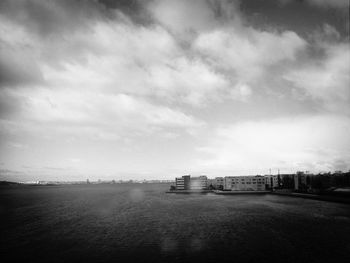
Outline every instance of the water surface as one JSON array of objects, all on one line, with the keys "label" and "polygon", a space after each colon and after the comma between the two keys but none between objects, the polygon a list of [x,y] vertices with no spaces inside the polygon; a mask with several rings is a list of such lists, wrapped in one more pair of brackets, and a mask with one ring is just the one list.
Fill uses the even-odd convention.
[{"label": "water surface", "polygon": [[350,205],[305,199],[271,195],[248,195],[226,196],[209,194],[205,195],[185,195],[165,193],[169,186],[165,184],[117,184],[107,185],[44,186],[0,188],[1,236],[1,253],[9,261],[36,262],[234,262],[327,262],[348,261],[350,250]]}]

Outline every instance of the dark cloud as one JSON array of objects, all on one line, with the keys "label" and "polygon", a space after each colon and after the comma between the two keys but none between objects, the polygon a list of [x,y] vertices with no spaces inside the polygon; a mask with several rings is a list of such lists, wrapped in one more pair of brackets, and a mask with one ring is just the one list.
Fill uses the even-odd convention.
[{"label": "dark cloud", "polygon": [[93,1],[71,1],[67,0],[57,1],[44,1],[34,0],[30,1],[18,0],[11,1],[5,0],[0,3],[1,14],[13,21],[15,21],[19,24],[22,25],[32,32],[35,32],[43,36],[48,37],[57,34],[69,33],[76,30],[81,30],[88,29],[90,23],[94,20],[105,19],[111,16],[105,6]]},{"label": "dark cloud", "polygon": [[[325,23],[335,27],[342,37],[347,38],[349,35],[349,12],[348,8],[332,8],[332,1],[324,1],[280,0],[281,1],[273,0],[245,0],[241,2],[241,9],[247,18],[248,21],[255,27],[264,29],[268,28],[284,30],[292,30],[305,37],[309,36],[311,32],[317,29],[322,28]],[[319,8],[319,5],[313,5],[312,3],[318,3],[329,2],[330,4],[325,8]],[[341,1],[333,1],[337,3]]]},{"label": "dark cloud", "polygon": [[76,31],[84,32],[89,30],[95,21],[112,21],[118,19],[118,13],[122,13],[136,23],[141,24],[148,24],[152,22],[151,18],[145,7],[149,1],[129,0],[120,0],[116,1],[110,0],[52,0],[45,1],[37,0],[28,1],[24,0],[5,0],[0,2],[0,13],[9,19],[25,27],[30,31],[45,37],[55,37],[56,35],[69,34]]},{"label": "dark cloud", "polygon": [[[91,40],[97,23],[109,24],[127,23],[129,18],[135,22],[151,22],[150,18],[139,1],[113,1],[75,0],[54,0],[46,1],[34,0],[30,1],[20,0],[5,0],[0,2],[0,19],[8,24],[4,25],[6,35],[0,36],[0,86],[14,86],[18,84],[28,85],[42,81],[41,73],[37,64],[48,66],[63,70],[62,62],[85,64],[86,60],[86,54],[99,55],[104,52],[100,47],[99,40]],[[12,35],[12,31],[19,32]]]},{"label": "dark cloud", "polygon": [[3,91],[1,92],[0,93],[0,120],[10,120],[16,116],[21,110],[21,105],[23,104],[23,100],[22,100],[19,98],[11,96],[7,94],[6,95]]},{"label": "dark cloud", "polygon": [[129,14],[133,15],[135,13],[139,13],[142,11],[144,11],[144,5],[151,1],[130,0],[99,0],[97,1],[106,7],[106,8],[111,9],[117,9]]},{"label": "dark cloud", "polygon": [[13,50],[2,48],[0,51],[0,88],[3,87],[23,86],[27,86],[36,83],[43,83],[43,77],[39,68],[36,64],[35,60],[29,56],[22,53],[18,53]]},{"label": "dark cloud", "polygon": [[23,118],[28,110],[30,110],[30,101],[31,99],[29,94],[29,96],[22,91],[25,90],[30,94],[34,93],[32,88],[28,87],[23,88],[19,87],[18,88],[10,87],[0,87],[0,122],[4,121],[6,128],[0,127],[0,134],[8,133],[6,132],[12,129],[8,125],[7,121],[11,122],[20,118],[22,123],[25,122],[25,118]]},{"label": "dark cloud", "polygon": [[108,9],[117,10],[128,16],[135,24],[148,25],[152,24],[155,22],[154,21],[147,9],[147,5],[151,2],[153,1],[149,0],[98,0],[99,3],[103,5]]},{"label": "dark cloud", "polygon": [[[118,9],[125,10],[131,10],[135,11],[135,9],[140,9],[142,5],[142,1],[141,1],[137,0],[98,0],[98,2],[103,4],[104,5],[108,8]],[[147,2],[145,1],[143,1],[143,2]]]}]

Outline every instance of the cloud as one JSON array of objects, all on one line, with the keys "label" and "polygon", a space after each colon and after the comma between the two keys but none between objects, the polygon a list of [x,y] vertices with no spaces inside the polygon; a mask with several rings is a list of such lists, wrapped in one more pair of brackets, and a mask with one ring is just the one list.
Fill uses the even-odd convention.
[{"label": "cloud", "polygon": [[[25,97],[27,101],[23,109],[11,118],[11,122],[22,122],[23,127],[19,126],[17,132],[21,132],[24,129],[38,129],[39,134],[43,127],[51,132],[74,136],[76,135],[94,137],[101,140],[106,139],[114,139],[118,140],[121,136],[129,136],[140,133],[147,134],[160,131],[164,129],[180,129],[191,132],[194,129],[201,127],[204,123],[189,115],[187,115],[178,110],[158,105],[154,105],[141,98],[136,98],[132,96],[124,94],[110,95],[98,94],[80,90],[71,90],[67,89],[55,90],[48,90],[44,88],[37,88],[26,93],[22,90],[19,96]],[[15,93],[11,91],[11,97],[16,97]]]},{"label": "cloud", "polygon": [[212,27],[212,24],[215,19],[215,15],[213,11],[208,5],[206,1],[197,0],[193,0],[187,1],[183,0],[177,1],[166,0],[164,1],[154,1],[149,4],[149,8],[150,12],[154,15],[155,19],[168,28],[176,33],[180,33],[194,31],[201,31],[208,28]]},{"label": "cloud", "polygon": [[[349,1],[347,0],[334,0],[328,1],[330,0],[304,0],[310,5],[311,5],[323,8],[348,8],[349,6]],[[294,1],[295,2],[297,1],[295,0],[280,0],[281,3],[286,4]]]},{"label": "cloud", "polygon": [[[251,141],[258,137],[257,144],[264,140],[254,133],[249,137],[250,129],[266,130],[271,126],[285,134],[289,118],[297,113],[309,116],[313,114],[335,114],[333,118],[347,122],[349,91],[348,87],[349,55],[348,42],[330,23],[304,39],[300,33],[271,26],[267,29],[252,27],[246,13],[240,10],[239,1],[194,0],[186,1],[153,0],[145,1],[27,1],[0,1],[0,144],[12,153],[1,152],[15,169],[21,158],[14,160],[12,156],[22,156],[23,165],[64,167],[68,159],[78,158],[83,161],[76,165],[84,171],[101,166],[127,171],[126,167],[136,159],[141,163],[137,168],[142,171],[154,167],[167,167],[167,162],[173,162],[171,167],[185,167],[193,158],[217,151],[219,156],[228,156],[237,145],[221,142],[223,129]],[[310,165],[316,165],[323,153],[314,148],[312,153],[299,149]],[[204,151],[195,152],[195,145],[206,140],[208,135],[215,133],[207,145],[203,144]],[[225,157],[213,158],[213,164],[226,166]],[[326,130],[322,123],[332,123],[328,116],[314,124]],[[216,129],[234,120],[241,124],[243,131],[234,125]],[[295,125],[302,125],[309,134],[313,131],[299,118]],[[6,147],[6,142],[15,142],[29,147]],[[343,158],[340,154],[335,157],[344,166]],[[253,154],[253,160],[260,164],[259,156]],[[261,156],[264,165],[272,160]],[[116,155],[119,159],[118,167],[113,166]],[[243,153],[252,149],[240,146]],[[99,151],[108,153],[108,161]],[[290,156],[280,161],[293,160],[294,156]],[[46,160],[44,164],[37,164],[38,160]],[[273,121],[278,115],[282,120]],[[278,157],[274,151],[271,156]],[[28,155],[31,150],[36,154]]]},{"label": "cloud", "polygon": [[32,45],[33,41],[30,39],[30,35],[22,28],[15,25],[10,21],[4,18],[0,14],[0,33],[1,37],[0,46],[0,88],[4,86],[9,86],[13,87],[20,86],[27,86],[36,83],[43,83],[43,77],[36,59],[35,54],[33,54],[28,46]]},{"label": "cloud", "polygon": [[249,99],[252,94],[252,90],[250,86],[244,83],[238,83],[235,87],[235,88],[231,90],[231,96],[235,99],[237,99],[245,102],[249,100]]},{"label": "cloud", "polygon": [[150,2],[145,6],[154,21],[159,24],[172,34],[177,39],[178,43],[186,49],[191,46],[192,41],[196,38],[198,34],[205,32],[209,32],[218,28],[232,26],[241,24],[242,20],[241,14],[239,8],[239,1],[225,1],[211,0],[207,1],[197,0],[181,0],[177,1],[169,0],[155,0]]},{"label": "cloud", "polygon": [[[62,21],[68,4],[54,2],[48,6],[41,7],[58,13],[58,25],[62,26],[63,30],[52,29],[53,36],[45,37],[32,26],[24,27],[15,19],[3,18],[6,22],[3,26],[3,32],[20,32],[15,34],[4,34],[4,54],[11,48],[22,58],[29,58],[23,60],[23,68],[30,71],[27,75],[24,71],[17,74],[13,73],[12,81],[28,85],[45,83],[48,87],[69,87],[84,86],[90,89],[98,88],[104,92],[130,94],[158,99],[167,104],[179,103],[195,107],[203,107],[219,102],[228,97],[245,101],[256,92],[255,88],[262,78],[269,79],[268,72],[269,68],[285,61],[293,61],[299,52],[305,48],[306,42],[295,33],[288,31],[280,33],[261,31],[241,25],[237,3],[210,1],[176,1],[154,2],[149,3],[149,7],[161,24],[144,26],[134,23],[119,11],[106,11],[100,6],[84,4],[80,7],[85,11],[78,14],[84,22],[85,27],[79,30],[77,25],[83,23],[78,19],[76,27],[67,33],[65,23],[75,23],[71,21]],[[162,8],[193,21],[199,20],[193,25],[189,25],[197,32],[189,48],[184,47],[176,34],[171,33],[157,15],[157,8]],[[36,24],[41,18],[32,18],[31,8],[25,8],[26,12],[26,19],[33,19],[32,24]],[[211,14],[208,26],[200,27],[207,13]],[[83,14],[88,13],[91,7],[94,11],[91,19],[85,21]],[[199,17],[191,15],[195,8],[207,11],[195,12]],[[3,67],[14,69],[8,61]],[[251,88],[242,90],[240,82]],[[233,24],[232,28],[222,26],[225,23]],[[3,87],[10,82],[4,77]],[[182,21],[174,19],[181,25],[188,25]],[[188,29],[178,28],[180,33]],[[182,8],[190,11],[183,13]],[[76,2],[72,8],[77,9]],[[14,8],[8,10],[15,13]],[[7,79],[12,74],[6,74]],[[39,1],[34,5],[40,5]],[[12,60],[16,57],[11,55]]]},{"label": "cloud", "polygon": [[350,68],[350,51],[348,43],[341,43],[331,44],[323,42],[320,47],[324,51],[325,55],[323,59],[314,61],[312,60],[296,69],[292,69],[286,73],[283,77],[287,80],[291,82],[297,87],[316,100],[320,100],[326,109],[332,111],[349,114],[350,92],[350,80],[349,76]]},{"label": "cloud", "polygon": [[326,7],[344,8],[348,8],[349,6],[349,1],[347,0],[334,0],[330,1],[324,0],[307,0],[308,3],[314,5],[321,7],[328,8]]},{"label": "cloud", "polygon": [[[6,50],[0,48],[0,86],[25,86],[29,85],[33,83],[37,83],[44,82],[40,71],[37,65],[32,63],[31,57],[26,55],[22,56],[13,52]],[[28,65],[32,65],[29,68]]]},{"label": "cloud", "polygon": [[234,29],[212,31],[208,33],[201,34],[196,40],[193,47],[206,57],[212,63],[217,67],[229,70],[233,70],[237,79],[249,81],[252,78],[257,78],[268,71],[268,67],[281,62],[291,60],[295,60],[297,53],[305,48],[307,44],[303,39],[293,32],[287,31],[280,34],[263,31],[258,31],[251,28],[246,28],[244,33]]},{"label": "cloud", "polygon": [[[112,15],[109,11],[100,4],[95,1],[72,1],[68,0],[52,1],[47,1],[33,0],[29,1],[23,0],[3,0],[0,5],[1,14],[12,21],[23,26],[27,30],[43,37],[56,37],[57,35],[68,34],[78,31],[88,31],[91,24],[91,22],[107,18]],[[81,26],[85,24],[85,28]]]},{"label": "cloud", "polygon": [[230,87],[230,82],[223,74],[216,72],[205,64],[199,60],[189,60],[185,58],[180,58],[173,61],[171,65],[167,66],[161,65],[152,66],[149,71],[151,76],[150,79],[150,86],[152,86],[156,94],[161,97],[167,99],[169,102],[180,99],[180,101],[195,107],[207,106],[211,102],[220,101],[226,93],[225,91]]},{"label": "cloud", "polygon": [[[229,84],[224,75],[213,70],[199,59],[193,59],[187,56],[172,36],[160,26],[144,27],[135,25],[129,20],[124,17],[114,22],[99,21],[90,26],[90,32],[72,32],[68,40],[59,41],[55,38],[42,40],[30,31],[25,31],[8,39],[3,39],[8,47],[4,50],[4,54],[10,48],[15,49],[22,58],[31,58],[22,61],[23,67],[31,72],[28,76],[34,79],[30,82],[21,71],[11,79],[19,85],[24,82],[28,85],[43,82],[48,86],[69,86],[73,88],[83,85],[90,88],[98,87],[112,93],[126,93],[138,95],[154,96],[169,102],[179,101],[196,107],[204,105],[208,102],[217,100]],[[9,22],[4,25],[4,31],[11,29],[22,29],[20,25]],[[3,55],[6,68],[15,69]],[[2,84],[6,86],[8,81],[4,80]],[[6,74],[7,79],[12,74]],[[16,56],[11,56],[12,61]],[[25,50],[22,46],[28,46]],[[21,78],[25,78],[21,83]]]},{"label": "cloud", "polygon": [[198,148],[200,152],[208,154],[207,158],[199,160],[196,168],[200,167],[204,170],[212,170],[219,169],[241,173],[258,172],[262,173],[267,172],[269,168],[283,168],[288,172],[294,172],[298,169],[311,170],[316,172],[322,170],[336,170],[345,167],[337,167],[341,160],[346,163],[350,155],[350,141],[348,137],[350,130],[350,119],[347,117],[341,117],[334,115],[322,115],[318,116],[301,116],[289,119],[276,119],[253,122],[240,122],[218,128],[215,133],[207,143]]}]

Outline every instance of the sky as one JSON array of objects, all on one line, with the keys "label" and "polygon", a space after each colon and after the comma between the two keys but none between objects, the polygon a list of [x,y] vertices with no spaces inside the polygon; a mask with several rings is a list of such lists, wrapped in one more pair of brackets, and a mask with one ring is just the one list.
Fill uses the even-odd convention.
[{"label": "sky", "polygon": [[290,173],[298,171],[323,172],[350,169],[350,91],[349,0],[243,0],[239,1],[221,0],[119,0],[81,1],[2,0],[0,4],[0,180],[24,181],[41,180],[84,180],[171,179],[184,174],[218,176],[268,174],[271,168],[272,173]]}]

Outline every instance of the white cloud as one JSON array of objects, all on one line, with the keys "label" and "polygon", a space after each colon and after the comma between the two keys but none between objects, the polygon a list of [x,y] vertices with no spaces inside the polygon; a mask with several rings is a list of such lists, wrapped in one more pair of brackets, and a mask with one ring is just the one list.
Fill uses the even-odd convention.
[{"label": "white cloud", "polygon": [[246,102],[248,101],[251,96],[253,92],[251,87],[245,83],[239,83],[233,88],[230,93],[233,99],[240,100]]},{"label": "white cloud", "polygon": [[[212,14],[217,12],[235,26],[230,29],[222,27],[222,21],[214,16],[208,19],[213,26],[208,26],[205,30],[199,26],[197,30],[199,35],[189,50],[184,49],[178,41],[177,37],[158,25],[146,27],[133,24],[128,18],[117,12],[114,20],[91,21],[88,25],[88,30],[70,32],[69,38],[63,34],[61,39],[57,36],[50,38],[41,38],[33,31],[23,31],[21,24],[7,22],[3,27],[3,31],[14,30],[22,33],[3,40],[10,46],[15,43],[22,57],[30,56],[32,62],[38,65],[37,75],[42,77],[46,85],[55,88],[64,87],[72,89],[83,86],[88,90],[115,94],[122,93],[153,98],[166,104],[182,104],[198,107],[208,106],[211,102],[220,102],[223,98],[228,97],[245,101],[250,97],[261,78],[268,79],[268,68],[286,60],[294,60],[297,52],[306,47],[306,42],[293,32],[276,33],[260,31],[241,25],[236,5],[214,1],[209,3],[203,1],[165,2],[153,2],[151,9],[157,13],[157,8],[162,8],[196,21],[201,25],[207,11]],[[205,12],[195,12],[199,17],[193,18],[192,12],[196,6]],[[184,8],[191,13],[182,13],[180,8]],[[24,68],[34,69],[26,62]],[[248,88],[239,88],[241,82]],[[182,25],[187,24],[182,21],[177,21]],[[29,46],[25,50],[22,46]]]},{"label": "white cloud", "polygon": [[73,89],[83,86],[87,89],[93,89],[97,92],[105,92],[113,94],[122,93],[133,94],[137,96],[147,96],[162,100],[166,103],[181,103],[196,107],[202,107],[213,101],[219,101],[230,84],[223,74],[215,71],[198,58],[189,58],[178,45],[172,36],[159,26],[147,28],[134,26],[129,20],[124,23],[98,23],[92,27],[91,34],[79,35],[72,35],[71,42],[64,43],[62,48],[69,50],[70,45],[76,46],[76,42],[87,41],[92,48],[91,52],[78,50],[84,54],[84,61],[63,60],[58,68],[53,66],[44,59],[37,57],[40,63],[43,77],[49,86],[60,87],[69,87]]},{"label": "white cloud", "polygon": [[[56,129],[67,135],[73,135],[80,134],[81,136],[88,135],[95,137],[97,139],[118,139],[121,135],[125,136],[133,132],[143,132],[149,134],[164,129],[171,129],[176,128],[191,131],[202,126],[204,122],[196,120],[193,116],[187,115],[178,110],[159,105],[154,105],[141,98],[137,98],[129,95],[123,94],[112,95],[108,94],[97,94],[94,90],[86,91],[82,89],[58,89],[52,90],[44,88],[38,88],[25,91],[20,91],[20,96],[26,100],[23,110],[15,115],[11,120],[26,123],[31,127],[35,123],[50,129]],[[7,91],[15,98],[18,91]]]},{"label": "white cloud", "polygon": [[323,43],[322,47],[325,52],[325,58],[320,61],[312,62],[293,70],[291,70],[284,75],[285,79],[292,82],[297,87],[303,90],[307,94],[313,98],[322,101],[328,110],[341,112],[350,113],[348,106],[350,102],[350,79],[349,75],[350,69],[350,50],[348,43],[338,44],[327,44]]},{"label": "white cloud", "polygon": [[159,65],[151,67],[149,71],[150,73],[149,85],[153,87],[154,91],[158,96],[166,99],[169,101],[180,100],[180,101],[196,107],[199,106],[205,106],[208,102],[217,101],[221,99],[227,89],[229,88],[230,84],[223,74],[216,72],[203,63],[199,60],[189,60],[184,58],[175,59],[170,65]]},{"label": "white cloud", "polygon": [[246,28],[243,32],[233,29],[221,30],[217,30],[210,32],[201,34],[194,43],[194,49],[199,51],[202,54],[207,57],[210,62],[217,67],[229,70],[233,70],[236,75],[236,78],[242,81],[249,81],[260,77],[268,71],[268,67],[283,61],[295,60],[297,53],[306,47],[306,42],[295,33],[290,31],[287,31],[280,34],[255,30],[251,28]]},{"label": "white cloud", "polygon": [[335,115],[325,115],[323,116],[304,116],[287,119],[280,119],[252,122],[240,122],[219,128],[211,138],[208,143],[203,145],[198,149],[200,153],[208,154],[207,158],[198,160],[197,165],[197,170],[199,166],[204,170],[224,170],[234,172],[246,173],[250,171],[263,173],[268,171],[269,168],[280,168],[290,172],[300,169],[312,170],[316,172],[322,170],[335,170],[340,168],[336,166],[340,160],[346,163],[350,156],[350,141],[348,135],[350,131],[350,119],[347,117],[343,117]]}]

